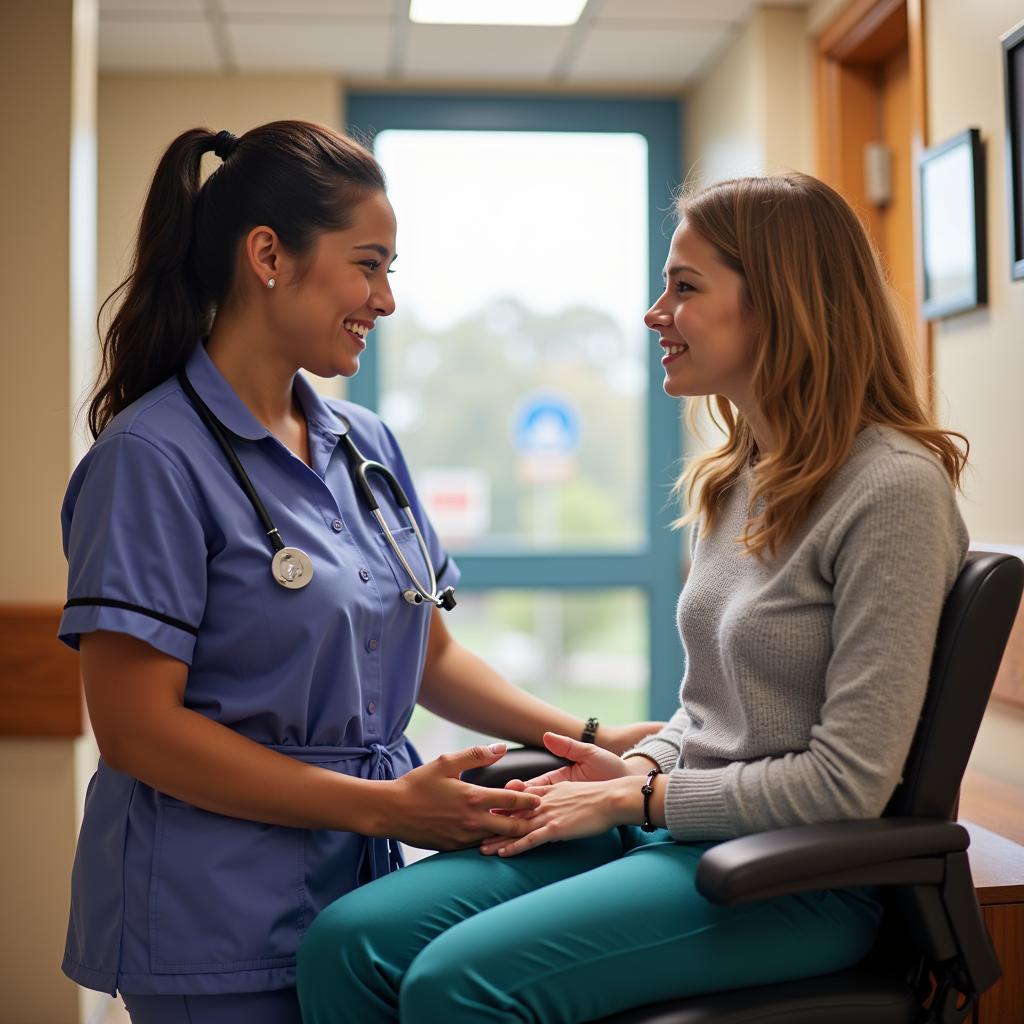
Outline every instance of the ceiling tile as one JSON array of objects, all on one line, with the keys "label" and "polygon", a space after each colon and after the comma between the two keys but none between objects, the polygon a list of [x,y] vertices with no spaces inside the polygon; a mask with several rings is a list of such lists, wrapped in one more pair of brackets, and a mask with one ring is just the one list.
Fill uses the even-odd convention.
[{"label": "ceiling tile", "polygon": [[280,24],[266,25],[228,21],[225,26],[231,49],[240,70],[247,72],[332,72],[342,77],[363,76],[381,77],[386,74],[390,62],[392,29],[384,25],[351,24],[293,25]]},{"label": "ceiling tile", "polygon": [[679,22],[683,21],[696,23],[707,22],[735,21],[744,19],[756,5],[756,0],[716,0],[712,5],[705,0],[602,0],[590,0],[595,3],[593,24],[598,25],[604,20],[631,21],[639,24],[645,21]]},{"label": "ceiling tile", "polygon": [[314,15],[329,16],[331,20],[342,20],[347,17],[370,18],[385,20],[395,16],[398,0],[220,0],[220,8],[228,16],[239,14],[250,15],[272,15],[277,20],[293,15],[300,17]]},{"label": "ceiling tile", "polygon": [[551,74],[563,49],[567,44],[572,29],[557,27],[533,28],[510,26],[446,26],[412,24],[407,27],[402,72],[407,77],[456,79],[460,77],[501,80],[516,79],[543,81]]},{"label": "ceiling tile", "polygon": [[205,10],[205,0],[100,0],[99,8],[101,15],[122,13],[151,14],[159,13],[168,15],[167,20],[173,20],[180,14],[203,14]]},{"label": "ceiling tile", "polygon": [[580,49],[569,69],[569,81],[602,81],[647,84],[683,85],[689,82],[702,70],[706,63],[731,37],[734,30],[729,28],[673,30],[629,30],[594,27],[587,34]]},{"label": "ceiling tile", "polygon": [[162,72],[217,73],[222,70],[215,48],[211,31],[205,19],[166,21],[134,18],[129,20],[104,17],[100,23],[98,54],[99,69],[104,72]]}]

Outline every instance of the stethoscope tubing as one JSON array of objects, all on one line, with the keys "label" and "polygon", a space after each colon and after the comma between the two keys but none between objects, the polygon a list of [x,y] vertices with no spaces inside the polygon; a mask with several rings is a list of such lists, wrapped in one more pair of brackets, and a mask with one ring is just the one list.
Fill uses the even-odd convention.
[{"label": "stethoscope tubing", "polygon": [[[436,576],[431,557],[404,490],[394,474],[380,462],[368,459],[360,452],[348,432],[346,423],[346,432],[340,435],[348,457],[353,478],[394,554],[411,580],[414,589],[403,592],[409,603],[427,603],[446,608],[455,606],[450,587],[443,595],[438,595]],[[239,484],[255,511],[276,553],[285,550],[285,544],[228,438],[225,428],[203,400],[183,370],[176,376],[184,391],[217,441]],[[429,589],[423,586],[398,544],[380,509],[369,479],[371,472],[382,479],[405,516],[415,535],[429,575]],[[286,549],[296,553],[309,558],[295,549]]]},{"label": "stethoscope tubing", "polygon": [[242,464],[227,437],[223,426],[196,391],[183,369],[178,375],[179,382],[206,425],[217,441],[234,473],[239,484],[249,500],[276,552],[285,547],[284,542]]},{"label": "stethoscope tubing", "polygon": [[[345,433],[341,438],[351,461],[351,468],[356,481],[374,517],[377,521],[393,552],[408,575],[420,597],[436,603],[436,580],[432,562],[423,537],[411,509],[410,503],[400,483],[391,471],[380,462],[368,459],[360,452],[349,434]],[[422,585],[394,537],[383,516],[369,480],[371,472],[380,477],[389,489],[396,503],[402,510],[417,539],[429,576],[429,589]]]}]

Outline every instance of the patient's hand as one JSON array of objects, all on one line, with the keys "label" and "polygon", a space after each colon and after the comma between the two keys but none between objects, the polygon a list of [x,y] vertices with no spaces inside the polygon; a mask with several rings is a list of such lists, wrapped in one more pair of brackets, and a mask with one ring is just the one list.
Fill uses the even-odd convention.
[{"label": "patient's hand", "polygon": [[513,780],[508,783],[506,788],[521,790],[534,786],[547,786],[562,782],[595,782],[619,778],[631,774],[631,770],[619,756],[591,743],[585,743],[557,733],[547,732],[543,738],[544,744],[551,753],[575,762],[526,781]]},{"label": "patient's hand", "polygon": [[480,852],[485,855],[498,854],[503,857],[511,857],[549,842],[570,840],[599,834],[616,825],[637,821],[643,802],[639,780],[634,777],[589,782],[531,786],[526,793],[541,797],[540,807],[523,813],[529,832],[520,838],[497,836],[487,838],[480,844]]}]

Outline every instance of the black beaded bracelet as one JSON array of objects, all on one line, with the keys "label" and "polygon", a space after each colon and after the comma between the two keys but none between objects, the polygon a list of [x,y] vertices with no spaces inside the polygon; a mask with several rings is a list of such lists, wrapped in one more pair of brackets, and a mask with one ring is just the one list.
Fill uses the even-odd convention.
[{"label": "black beaded bracelet", "polygon": [[641,790],[644,796],[643,819],[641,827],[644,832],[653,832],[657,830],[657,826],[652,823],[650,819],[650,800],[653,793],[653,777],[662,773],[660,767],[656,767],[647,773],[646,780]]},{"label": "black beaded bracelet", "polygon": [[587,743],[596,743],[596,733],[599,727],[599,720],[595,717],[589,717],[581,736],[581,741]]}]

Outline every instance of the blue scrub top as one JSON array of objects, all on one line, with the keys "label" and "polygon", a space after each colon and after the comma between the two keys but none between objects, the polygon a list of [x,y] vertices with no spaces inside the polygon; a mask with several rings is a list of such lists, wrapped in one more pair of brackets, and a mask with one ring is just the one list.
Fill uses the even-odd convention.
[{"label": "blue scrub top", "polygon": [[[175,378],[161,384],[114,418],[75,470],[62,509],[64,546],[69,565],[68,602],[59,628],[60,639],[77,650],[80,634],[101,629],[130,634],[189,665],[185,705],[265,746],[330,770],[370,779],[393,779],[420,763],[404,732],[417,700],[432,606],[411,606],[400,595],[409,582],[352,480],[339,435],[343,415],[362,454],[390,467],[406,491],[443,586],[459,579],[419,502],[394,435],[374,414],[349,402],[321,399],[300,374],[294,386],[308,422],[311,469],[256,420],[199,344],[186,367],[191,383],[221,422],[285,543],[305,550],[315,566],[311,583],[299,591],[282,588],[271,578],[271,545],[223,454]],[[347,832],[286,828],[210,813],[161,793],[105,764],[101,758],[88,790],[72,879],[72,907],[63,969],[76,983],[109,992],[208,994],[267,990],[295,985],[295,949],[314,916],[335,898],[398,864],[397,845]],[[421,581],[428,579],[415,535],[383,485],[374,487],[385,518]]]}]

